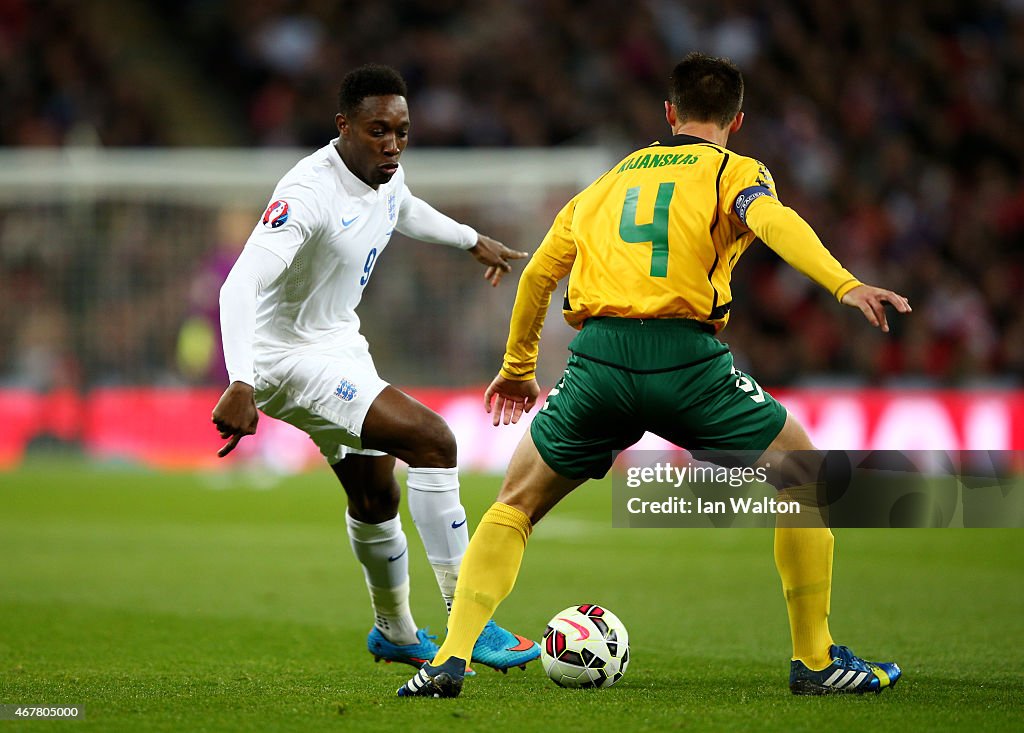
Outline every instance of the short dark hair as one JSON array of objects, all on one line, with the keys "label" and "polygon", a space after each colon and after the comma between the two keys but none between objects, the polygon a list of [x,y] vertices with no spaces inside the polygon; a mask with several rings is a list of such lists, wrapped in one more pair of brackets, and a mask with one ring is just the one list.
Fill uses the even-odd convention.
[{"label": "short dark hair", "polygon": [[740,111],[743,102],[744,84],[741,72],[729,59],[713,57],[699,52],[692,52],[676,65],[671,75],[670,101],[675,107],[681,121],[713,122],[722,127],[727,127]]},{"label": "short dark hair", "polygon": [[341,84],[338,96],[338,111],[345,115],[352,115],[365,98],[373,96],[388,96],[392,95],[407,96],[407,87],[399,72],[390,66],[378,64],[366,64],[351,71],[345,76]]}]

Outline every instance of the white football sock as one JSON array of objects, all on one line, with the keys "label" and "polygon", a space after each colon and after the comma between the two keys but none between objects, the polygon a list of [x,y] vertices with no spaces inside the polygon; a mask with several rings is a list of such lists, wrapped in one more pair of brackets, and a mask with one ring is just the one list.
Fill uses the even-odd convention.
[{"label": "white football sock", "polygon": [[350,543],[357,560],[361,563],[374,610],[375,625],[388,640],[399,645],[417,643],[417,628],[409,607],[409,586],[407,540],[402,528],[399,516],[378,524],[365,523],[353,518],[346,511],[346,522]]},{"label": "white football sock", "polygon": [[466,512],[460,502],[458,474],[458,468],[420,468],[410,467],[408,471],[408,507],[424,545],[428,559],[435,573],[441,593],[450,612],[460,565],[469,542],[469,536]]}]

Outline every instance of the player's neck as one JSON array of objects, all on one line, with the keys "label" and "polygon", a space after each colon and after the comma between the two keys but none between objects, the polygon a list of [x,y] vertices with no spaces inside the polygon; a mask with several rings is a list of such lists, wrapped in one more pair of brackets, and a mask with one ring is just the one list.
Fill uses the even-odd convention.
[{"label": "player's neck", "polygon": [[358,172],[358,168],[349,162],[345,153],[339,140],[334,146],[345,167],[358,179],[374,190],[378,189],[380,184],[374,184],[370,182],[362,175]]},{"label": "player's neck", "polygon": [[676,124],[672,129],[673,135],[689,135],[700,138],[724,147],[728,143],[729,133],[728,127],[724,129],[711,122],[702,122],[688,121],[688,122]]}]

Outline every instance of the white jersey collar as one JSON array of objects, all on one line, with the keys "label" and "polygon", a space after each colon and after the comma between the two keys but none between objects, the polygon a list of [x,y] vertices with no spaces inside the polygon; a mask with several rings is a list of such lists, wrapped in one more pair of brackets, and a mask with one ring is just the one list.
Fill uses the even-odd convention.
[{"label": "white jersey collar", "polygon": [[359,178],[350,170],[341,157],[337,145],[339,138],[335,138],[329,143],[330,153],[329,158],[336,171],[338,177],[346,191],[356,197],[374,200],[379,194],[379,189],[374,189]]}]

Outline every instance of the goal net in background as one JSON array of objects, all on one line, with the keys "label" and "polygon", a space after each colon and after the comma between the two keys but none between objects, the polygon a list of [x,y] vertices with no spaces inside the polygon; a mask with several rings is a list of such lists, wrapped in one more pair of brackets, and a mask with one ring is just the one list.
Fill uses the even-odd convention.
[{"label": "goal net in background", "polygon": [[[221,281],[271,196],[274,184],[305,152],[296,150],[70,151],[4,152],[0,157],[0,384],[43,389],[121,384],[220,384],[224,378],[216,329],[216,300]],[[359,313],[381,370],[395,383],[418,385],[462,385],[490,379],[502,354],[518,271],[495,292],[482,279],[482,269],[463,253],[445,247],[418,243],[396,235],[375,271]],[[533,250],[564,201],[608,168],[612,161],[599,150],[411,152],[403,160],[411,190],[443,211],[516,248]]]},{"label": "goal net in background", "polygon": [[[218,441],[208,416],[227,379],[221,355],[217,306],[220,285],[270,198],[276,182],[307,150],[111,150],[71,149],[60,151],[0,151],[0,429],[0,470],[15,467],[35,450],[80,453],[92,459],[127,461],[165,468],[224,467],[213,457]],[[521,431],[513,429],[480,441],[481,390],[499,367],[521,263],[496,290],[483,280],[483,268],[463,252],[447,247],[416,242],[396,234],[376,267],[358,312],[382,377],[409,390],[448,419],[459,437],[461,454],[469,467],[500,470]],[[403,160],[411,190],[446,213],[518,249],[534,250],[563,203],[613,163],[601,150],[579,150],[411,151]],[[289,471],[320,462],[312,442],[283,424],[265,418],[256,437],[243,442],[239,454]],[[545,336],[544,384],[550,384],[562,372],[569,328],[550,328]],[[554,297],[551,310],[558,315],[562,298]]]}]

